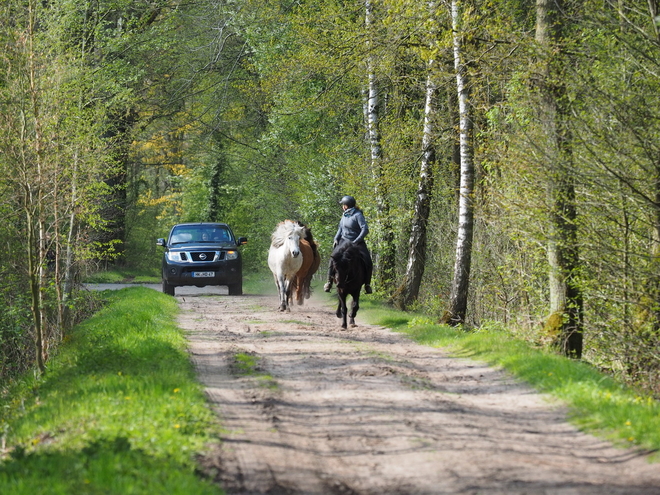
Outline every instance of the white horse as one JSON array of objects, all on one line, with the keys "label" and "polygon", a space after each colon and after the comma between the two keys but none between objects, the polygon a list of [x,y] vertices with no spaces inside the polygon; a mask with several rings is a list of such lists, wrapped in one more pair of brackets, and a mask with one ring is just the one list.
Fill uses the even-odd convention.
[{"label": "white horse", "polygon": [[304,227],[290,220],[286,220],[279,223],[276,229],[271,236],[271,245],[269,250],[268,261],[269,266],[274,276],[279,294],[280,302],[279,311],[290,311],[289,305],[289,301],[291,297],[292,283],[303,262],[299,244],[304,235]]}]

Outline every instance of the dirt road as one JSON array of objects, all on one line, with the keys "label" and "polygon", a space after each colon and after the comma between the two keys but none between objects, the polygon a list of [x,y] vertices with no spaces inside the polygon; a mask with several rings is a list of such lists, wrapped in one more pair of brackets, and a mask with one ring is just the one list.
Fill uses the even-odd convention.
[{"label": "dirt road", "polygon": [[[579,431],[567,423],[562,408],[501,372],[468,360],[450,358],[440,350],[420,346],[382,327],[365,325],[358,314],[358,327],[343,332],[325,297],[314,298],[286,313],[279,313],[275,296],[178,296],[183,311],[179,323],[189,334],[193,359],[201,380],[226,430],[220,446],[202,462],[229,494],[577,494],[610,495],[660,494],[660,464],[650,465],[642,455],[630,450],[621,450]],[[251,356],[260,363],[256,374],[239,373],[236,355]]]}]

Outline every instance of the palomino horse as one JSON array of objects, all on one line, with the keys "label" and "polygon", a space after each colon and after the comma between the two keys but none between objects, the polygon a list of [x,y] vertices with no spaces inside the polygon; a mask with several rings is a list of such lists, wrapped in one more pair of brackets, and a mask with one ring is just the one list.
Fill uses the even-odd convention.
[{"label": "palomino horse", "polygon": [[[359,308],[359,300],[361,288],[365,282],[366,274],[366,268],[359,248],[350,242],[344,240],[336,247],[331,255],[331,268],[334,273],[334,282],[336,286],[339,302],[336,314],[338,318],[342,318],[342,328],[347,329],[347,317],[348,315],[350,327],[356,326],[355,321],[355,317]],[[350,315],[348,312],[346,299],[350,293],[352,300]]]},{"label": "palomino horse", "polygon": [[294,278],[295,298],[298,305],[303,305],[304,299],[308,299],[311,295],[311,281],[313,276],[317,271],[320,265],[320,256],[317,245],[313,238],[311,231],[308,227],[301,223],[297,222],[304,230],[303,238],[300,242],[300,248],[303,259],[301,267]]},{"label": "palomino horse", "polygon": [[303,260],[300,249],[300,241],[304,234],[304,228],[291,220],[286,220],[279,223],[276,228],[271,237],[271,245],[269,250],[268,261],[269,266],[274,276],[279,293],[280,305],[279,307],[280,311],[289,311],[289,301],[291,296],[292,284],[295,276],[302,266]]}]

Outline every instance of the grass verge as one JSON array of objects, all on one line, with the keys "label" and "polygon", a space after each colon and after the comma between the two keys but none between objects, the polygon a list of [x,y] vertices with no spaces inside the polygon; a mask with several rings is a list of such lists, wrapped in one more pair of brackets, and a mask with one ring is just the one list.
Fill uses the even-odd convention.
[{"label": "grass verge", "polygon": [[381,325],[406,334],[420,344],[448,349],[455,356],[469,358],[504,368],[517,377],[527,382],[538,390],[560,400],[568,406],[570,420],[584,431],[612,441],[616,445],[626,447],[637,447],[655,453],[650,460],[660,463],[660,404],[651,398],[641,396],[595,369],[587,363],[568,359],[562,356],[534,348],[525,342],[515,338],[503,328],[493,325],[469,332],[443,325],[439,325],[422,316],[390,309],[377,302],[360,299],[361,313],[371,323]]},{"label": "grass verge", "polygon": [[263,271],[263,272],[244,274],[243,277],[243,285],[244,293],[266,295],[277,295],[278,293],[273,277],[272,273]]},{"label": "grass verge", "polygon": [[208,406],[185,349],[186,341],[174,322],[178,308],[173,298],[146,288],[134,287],[102,294],[108,303],[100,312],[76,327],[50,363],[47,372],[39,378],[27,377],[3,396],[0,420],[0,433],[4,432],[7,442],[0,468],[0,493],[29,494],[219,494],[221,490],[196,475],[194,457],[217,432],[220,427]]},{"label": "grass verge", "polygon": [[114,270],[101,271],[91,274],[85,278],[85,283],[132,283],[136,284],[143,283],[152,283],[157,284],[161,283],[161,277],[157,270],[155,271],[138,271],[132,270],[112,269]]}]

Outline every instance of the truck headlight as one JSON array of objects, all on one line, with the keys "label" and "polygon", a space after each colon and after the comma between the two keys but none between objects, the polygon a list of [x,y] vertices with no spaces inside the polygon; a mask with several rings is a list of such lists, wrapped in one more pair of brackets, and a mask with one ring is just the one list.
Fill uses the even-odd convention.
[{"label": "truck headlight", "polygon": [[226,259],[229,260],[233,260],[238,259],[239,256],[238,251],[231,250],[226,252]]},{"label": "truck headlight", "polygon": [[182,257],[180,252],[168,252],[170,251],[166,252],[166,258],[170,261],[174,262],[178,262],[182,261]]}]

